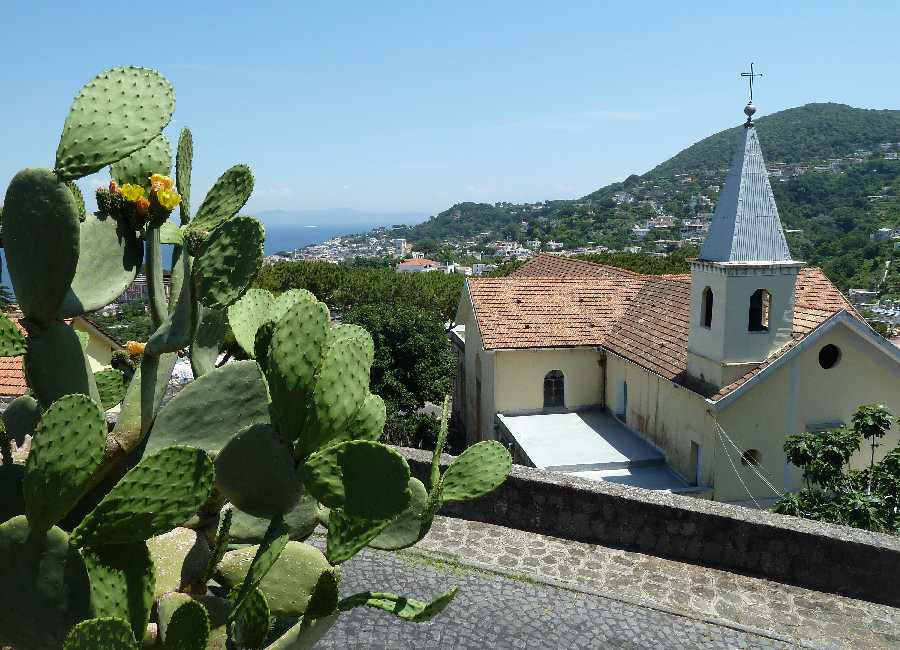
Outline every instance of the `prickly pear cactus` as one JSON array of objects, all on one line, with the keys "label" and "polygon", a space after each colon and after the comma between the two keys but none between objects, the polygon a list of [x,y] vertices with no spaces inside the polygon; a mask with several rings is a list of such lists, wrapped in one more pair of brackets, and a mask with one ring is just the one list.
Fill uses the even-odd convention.
[{"label": "prickly pear cactus", "polygon": [[[306,291],[290,291],[278,296],[247,288],[261,265],[265,230],[253,217],[237,216],[253,190],[253,175],[244,164],[227,169],[191,215],[190,182],[194,152],[190,130],[181,130],[173,170],[172,147],[162,131],[174,111],[174,92],[163,76],[145,68],[121,67],[100,74],[79,92],[65,121],[53,169],[25,169],[12,179],[3,204],[3,235],[11,281],[24,315],[25,338],[10,321],[0,321],[0,355],[22,355],[30,394],[11,403],[0,428],[0,551],[7,561],[0,563],[0,645],[15,648],[310,648],[344,610],[363,605],[391,611],[404,620],[421,621],[437,615],[453,598],[455,589],[428,603],[380,592],[339,598],[340,565],[367,545],[400,549],[422,539],[442,502],[477,497],[499,484],[509,471],[509,456],[498,444],[483,443],[464,453],[441,477],[435,465],[429,487],[411,477],[404,457],[378,441],[386,419],[383,400],[369,392],[369,373],[374,354],[372,338],[360,327],[331,328],[327,308]],[[153,334],[145,344],[133,342],[113,360],[115,368],[93,373],[79,337],[65,320],[98,309],[122,293],[142,266],[146,269]],[[89,215],[73,181],[108,166],[112,181],[96,193],[98,212]],[[161,408],[176,358],[188,349],[197,379]],[[250,360],[216,366],[229,325]],[[162,243],[173,244],[171,295],[163,289]],[[327,521],[326,553],[304,542],[320,521]],[[113,430],[108,432],[103,412],[118,403],[122,407]]]}]

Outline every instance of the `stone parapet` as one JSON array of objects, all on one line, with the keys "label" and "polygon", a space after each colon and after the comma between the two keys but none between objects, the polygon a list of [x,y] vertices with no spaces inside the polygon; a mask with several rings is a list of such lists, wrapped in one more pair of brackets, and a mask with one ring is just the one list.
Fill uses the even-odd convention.
[{"label": "stone parapet", "polygon": [[[515,465],[507,481],[495,491],[475,501],[446,504],[440,514],[490,523],[571,540],[616,547],[742,573],[748,573],[786,583],[900,607],[900,539],[893,536],[720,503],[581,478]],[[432,452],[402,448],[397,450],[408,459],[413,475],[427,483]],[[441,462],[445,468],[454,458],[445,454]]]}]

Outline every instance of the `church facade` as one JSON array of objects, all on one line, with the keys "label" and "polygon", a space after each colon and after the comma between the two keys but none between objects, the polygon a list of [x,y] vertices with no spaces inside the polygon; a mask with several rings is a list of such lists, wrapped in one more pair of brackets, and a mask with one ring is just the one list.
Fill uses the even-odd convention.
[{"label": "church facade", "polygon": [[[507,278],[470,278],[465,286],[452,334],[460,354],[453,409],[469,444],[488,438],[506,442],[520,462],[610,480],[730,502],[765,502],[804,486],[801,471],[787,462],[783,447],[786,435],[847,425],[859,405],[881,402],[900,415],[900,353],[867,325],[823,273],[791,259],[769,183],[748,104],[748,119],[699,258],[692,261],[690,275],[647,276],[599,264],[540,254]],[[577,439],[592,445],[594,435],[608,442],[606,454],[615,456],[631,444],[620,436],[623,429],[658,454],[676,479],[668,488],[622,462],[536,461],[538,448],[549,459],[567,440],[550,415],[591,412],[590,434]],[[898,444],[897,430],[890,431],[881,453]]]}]

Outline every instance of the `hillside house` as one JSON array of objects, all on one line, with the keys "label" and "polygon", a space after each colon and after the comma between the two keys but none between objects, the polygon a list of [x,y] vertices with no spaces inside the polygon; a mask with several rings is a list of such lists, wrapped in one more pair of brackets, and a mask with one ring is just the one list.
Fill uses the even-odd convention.
[{"label": "hillside house", "polygon": [[[876,334],[821,271],[791,259],[767,176],[753,122],[749,118],[698,259],[692,261],[689,275],[647,276],[603,265],[539,254],[507,278],[470,278],[464,288],[451,336],[460,354],[452,407],[468,444],[494,438],[508,445],[518,462],[595,479],[684,493],[727,502],[766,504],[784,492],[802,489],[801,470],[788,464],[783,448],[786,435],[848,424],[859,405],[882,402],[900,416],[900,351]],[[897,430],[890,431],[880,453],[898,444]],[[860,466],[868,461],[862,454],[852,461]]]}]

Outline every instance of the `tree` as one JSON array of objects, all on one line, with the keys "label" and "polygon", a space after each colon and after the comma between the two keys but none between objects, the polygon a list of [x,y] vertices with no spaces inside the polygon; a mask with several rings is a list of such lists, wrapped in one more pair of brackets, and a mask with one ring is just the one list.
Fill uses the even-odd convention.
[{"label": "tree", "polygon": [[[455,356],[438,313],[409,305],[368,305],[349,310],[344,317],[344,322],[360,325],[371,333],[375,347],[375,357],[371,370],[370,390],[384,399],[388,413],[388,423],[384,432],[395,444],[405,437],[407,444],[416,442],[409,434],[411,430],[420,430],[424,424],[419,416],[411,417],[427,403],[441,403],[444,396],[451,391],[455,368]],[[419,446],[427,444],[426,438],[437,435],[436,420],[432,419],[435,426],[427,430],[429,435],[420,435]]]}]

